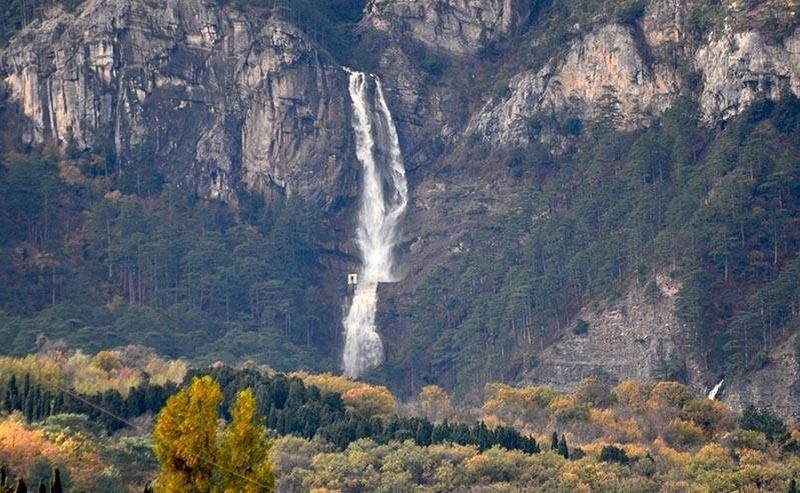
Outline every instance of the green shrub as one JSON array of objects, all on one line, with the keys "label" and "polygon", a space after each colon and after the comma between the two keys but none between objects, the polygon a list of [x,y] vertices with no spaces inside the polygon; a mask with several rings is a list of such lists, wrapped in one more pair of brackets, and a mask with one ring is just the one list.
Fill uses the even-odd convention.
[{"label": "green shrub", "polygon": [[643,16],[646,5],[646,0],[623,0],[614,8],[614,18],[619,22],[625,24],[633,24],[639,20]]},{"label": "green shrub", "polygon": [[788,434],[788,429],[784,422],[777,416],[768,410],[759,408],[751,405],[745,408],[739,421],[740,427],[745,430],[751,430],[764,433],[770,442],[781,441],[785,440]]},{"label": "green shrub", "polygon": [[769,364],[769,355],[764,351],[762,350],[757,352],[753,359],[750,363],[749,368],[752,370],[759,370],[765,367]]},{"label": "green shrub", "polygon": [[565,132],[569,135],[573,136],[577,136],[581,133],[583,128],[583,124],[581,120],[577,118],[572,117],[572,118],[567,119],[563,127]]},{"label": "green shrub", "polygon": [[588,334],[590,327],[589,323],[582,319],[578,319],[572,329],[573,334],[578,335],[584,335]]},{"label": "green shrub", "polygon": [[431,52],[426,52],[423,57],[421,61],[421,65],[424,71],[430,75],[436,77],[440,76],[443,71],[443,64],[441,59],[437,53]]},{"label": "green shrub", "polygon": [[604,462],[616,462],[622,464],[626,464],[631,461],[624,449],[622,449],[613,445],[607,445],[602,448],[600,456],[600,460]]}]

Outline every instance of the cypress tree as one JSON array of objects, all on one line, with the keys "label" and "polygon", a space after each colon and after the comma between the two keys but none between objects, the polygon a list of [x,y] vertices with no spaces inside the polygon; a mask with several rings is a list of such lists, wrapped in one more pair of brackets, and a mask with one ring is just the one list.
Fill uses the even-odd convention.
[{"label": "cypress tree", "polygon": [[551,441],[551,450],[559,450],[559,440],[558,435],[556,431],[555,430],[552,434]]},{"label": "cypress tree", "polygon": [[18,409],[19,405],[19,392],[17,384],[16,375],[12,374],[9,379],[4,397],[4,406],[7,411]]},{"label": "cypress tree", "polygon": [[31,380],[30,373],[26,373],[24,376],[22,393],[20,396],[20,403],[24,403],[28,398],[31,391]]},{"label": "cypress tree", "polygon": [[279,433],[277,434],[283,435],[288,434],[286,423],[286,418],[285,413],[286,412],[282,411],[277,413],[277,417],[276,421],[275,430]]},{"label": "cypress tree", "polygon": [[267,422],[267,427],[274,430],[277,430],[278,422],[278,412],[274,404],[271,404],[269,412]]},{"label": "cypress tree", "polygon": [[425,427],[423,422],[419,422],[417,426],[415,435],[415,439],[416,443],[420,446],[425,446],[430,445],[430,439],[431,437],[430,430]]},{"label": "cypress tree", "polygon": [[60,476],[60,472],[57,466],[53,471],[50,487],[51,493],[63,493],[63,489]]},{"label": "cypress tree", "polygon": [[[34,387],[34,388],[24,393],[24,408],[23,412],[25,416],[28,421],[35,421],[37,418],[36,408],[38,404],[38,387]],[[26,385],[28,383],[26,377]]]},{"label": "cypress tree", "polygon": [[358,419],[356,426],[356,437],[360,439],[361,438],[366,438],[370,436],[369,431],[367,427],[367,424],[364,419]]},{"label": "cypress tree", "polygon": [[295,378],[290,381],[289,385],[288,396],[286,401],[286,405],[290,407],[298,407],[302,405],[305,401],[305,395],[306,393],[304,384],[302,380],[298,378]]},{"label": "cypress tree", "polygon": [[476,429],[475,437],[478,444],[480,450],[484,450],[488,449],[491,445],[490,434],[488,429],[484,422],[480,421]]},{"label": "cypress tree", "polygon": [[567,443],[565,438],[563,434],[562,434],[560,443],[558,445],[558,453],[564,457],[566,459],[570,458],[569,457],[569,453]]},{"label": "cypress tree", "polygon": [[537,442],[533,436],[528,436],[524,441],[522,451],[528,454],[534,454],[539,453],[539,448]]}]

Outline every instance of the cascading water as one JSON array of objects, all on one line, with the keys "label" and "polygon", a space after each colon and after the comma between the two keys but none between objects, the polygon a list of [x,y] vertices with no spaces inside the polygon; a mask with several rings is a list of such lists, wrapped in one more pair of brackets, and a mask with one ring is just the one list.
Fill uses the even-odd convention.
[{"label": "cascading water", "polygon": [[396,130],[378,78],[364,73],[349,70],[349,91],[353,108],[352,126],[355,134],[356,155],[363,168],[362,190],[356,239],[362,258],[362,262],[357,285],[350,308],[344,320],[345,342],[343,357],[344,373],[355,379],[365,371],[383,363],[383,349],[381,340],[376,330],[377,288],[379,282],[395,282],[393,251],[397,240],[397,225],[406,208],[408,188]]},{"label": "cascading water", "polygon": [[708,399],[713,400],[715,400],[717,396],[725,381],[724,377],[720,382],[715,385],[708,394]]}]

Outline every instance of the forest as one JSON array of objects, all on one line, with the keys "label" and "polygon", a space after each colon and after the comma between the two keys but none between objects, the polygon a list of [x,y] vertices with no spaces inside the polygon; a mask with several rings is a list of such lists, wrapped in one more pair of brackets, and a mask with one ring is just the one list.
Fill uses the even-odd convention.
[{"label": "forest", "polygon": [[[577,311],[593,300],[616,300],[631,286],[640,286],[652,304],[662,297],[654,277],[662,272],[680,283],[675,312],[684,332],[685,347],[714,373],[733,375],[768,364],[767,352],[796,332],[800,300],[800,230],[797,217],[800,212],[800,101],[790,93],[777,102],[761,101],[720,129],[706,128],[699,119],[696,103],[684,97],[654,127],[624,134],[611,129],[619,117],[618,102],[612,93],[594,124],[574,130],[578,133],[572,152],[559,157],[542,153],[537,144],[510,152],[506,161],[510,171],[531,183],[517,207],[461,238],[465,251],[451,256],[451,262],[438,268],[417,291],[417,298],[402,316],[408,321],[408,333],[394,341],[394,357],[388,358],[385,378],[392,382],[424,381],[464,390],[480,382],[503,380],[525,368],[524,355],[541,347],[565,331],[574,329]],[[667,362],[663,374],[650,376],[657,379],[685,379],[682,362]],[[413,379],[400,378],[407,371],[418,372]]]},{"label": "forest", "polygon": [[243,196],[238,212],[188,196],[163,183],[153,168],[133,175],[113,168],[113,159],[80,151],[66,159],[10,149],[0,159],[0,191],[6,198],[0,206],[0,277],[0,328],[7,354],[25,355],[50,339],[62,339],[90,350],[135,343],[159,348],[161,354],[213,359],[258,358],[280,368],[330,368],[338,334],[329,295],[324,298],[320,289],[321,257],[327,229],[320,212],[297,197],[268,205],[258,198]]},{"label": "forest", "polygon": [[[164,360],[135,346],[91,354],[58,348],[21,358],[1,359],[0,458],[9,485],[23,480],[32,485],[59,483],[63,491],[159,491],[191,482],[213,492],[228,487],[243,491],[304,491],[322,488],[346,491],[450,491],[468,486],[490,491],[518,491],[521,487],[555,491],[602,491],[610,488],[637,491],[792,491],[800,474],[800,430],[763,409],[748,408],[740,415],[676,382],[623,382],[613,387],[593,378],[582,381],[572,393],[561,393],[545,387],[514,387],[497,383],[488,384],[476,401],[455,401],[440,387],[428,386],[408,401],[401,402],[385,388],[328,374],[280,374],[263,367],[213,367],[188,370],[184,361]],[[40,413],[43,389],[50,393],[50,402],[56,403]]]}]

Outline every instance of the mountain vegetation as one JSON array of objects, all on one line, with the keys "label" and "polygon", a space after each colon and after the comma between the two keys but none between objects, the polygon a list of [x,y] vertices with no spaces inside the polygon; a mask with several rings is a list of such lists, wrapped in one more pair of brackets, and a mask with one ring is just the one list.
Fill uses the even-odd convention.
[{"label": "mountain vegetation", "polygon": [[[441,388],[428,387],[407,403],[400,403],[386,389],[327,374],[271,374],[265,369],[218,367],[189,371],[179,388],[169,387],[170,397],[159,405],[125,414],[125,406],[63,388],[87,407],[34,418],[4,406],[0,418],[0,463],[6,464],[6,484],[59,482],[64,490],[115,491],[194,488],[200,491],[302,491],[322,488],[352,491],[448,491],[475,486],[503,491],[534,487],[545,490],[630,488],[636,490],[748,490],[785,491],[800,474],[800,430],[763,409],[749,409],[738,417],[719,402],[696,396],[689,388],[676,382],[642,383],[626,381],[613,388],[597,380],[584,380],[573,393],[560,393],[544,387],[511,387],[504,384],[488,384],[478,403],[454,403]],[[0,366],[10,379],[25,367],[25,359],[7,359]],[[70,355],[37,355],[43,363],[55,363]],[[99,410],[116,422],[111,427],[89,413]],[[128,396],[140,394],[138,389],[152,384],[141,383],[129,389]],[[92,356],[90,366],[105,359]],[[14,386],[5,383],[5,394]]]},{"label": "mountain vegetation", "polygon": [[[410,335],[394,342],[386,373],[390,382],[436,382],[464,390],[482,381],[502,380],[524,368],[524,348],[537,349],[568,328],[589,330],[586,325],[570,325],[578,310],[592,300],[614,300],[633,284],[646,288],[652,301],[660,296],[654,275],[664,272],[680,283],[676,314],[683,327],[686,347],[717,372],[732,375],[764,365],[767,352],[796,332],[800,304],[800,231],[797,220],[800,209],[800,171],[796,158],[800,150],[800,101],[789,93],[777,103],[763,101],[720,129],[706,129],[698,120],[696,107],[688,97],[668,112],[658,126],[626,134],[610,130],[606,122],[614,120],[615,105],[611,104],[591,128],[581,129],[572,151],[560,156],[542,155],[537,144],[513,151],[507,161],[510,174],[531,179],[522,200],[508,213],[502,214],[463,238],[464,250],[434,272],[417,291],[417,298],[408,310]],[[681,366],[673,366],[654,378],[681,378]],[[411,370],[417,378],[401,377]]]},{"label": "mountain vegetation", "polygon": [[266,361],[278,368],[331,369],[339,331],[329,296],[323,296],[320,279],[321,263],[328,229],[319,211],[296,197],[266,205],[262,199],[243,195],[238,212],[191,197],[164,182],[152,167],[126,171],[114,166],[113,156],[77,151],[67,158],[27,151],[11,145],[0,158],[0,191],[6,198],[0,206],[0,259],[2,267],[0,294],[0,331],[6,354],[25,355],[44,343],[41,335],[96,351],[124,344],[141,344],[158,348],[162,354],[207,360],[249,358]]}]

